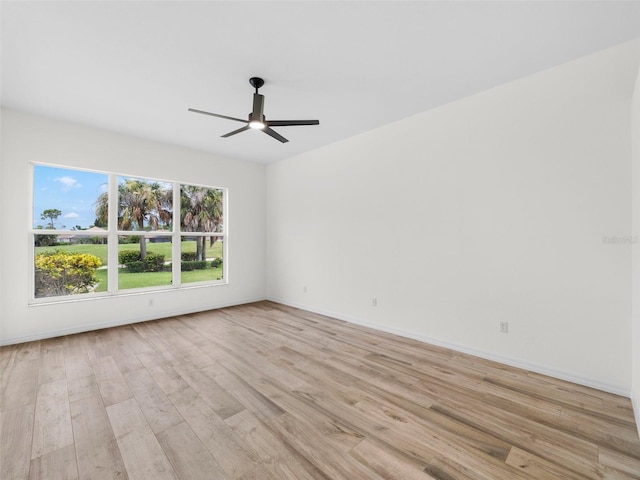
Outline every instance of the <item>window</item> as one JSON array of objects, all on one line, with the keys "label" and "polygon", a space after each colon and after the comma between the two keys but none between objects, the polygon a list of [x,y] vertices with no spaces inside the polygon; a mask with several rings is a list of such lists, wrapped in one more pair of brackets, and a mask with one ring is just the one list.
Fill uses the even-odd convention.
[{"label": "window", "polygon": [[36,304],[41,298],[50,301],[56,297],[110,295],[122,293],[225,283],[225,189],[221,188],[164,181],[35,164],[33,168],[33,218],[31,231],[33,250],[33,299]]}]

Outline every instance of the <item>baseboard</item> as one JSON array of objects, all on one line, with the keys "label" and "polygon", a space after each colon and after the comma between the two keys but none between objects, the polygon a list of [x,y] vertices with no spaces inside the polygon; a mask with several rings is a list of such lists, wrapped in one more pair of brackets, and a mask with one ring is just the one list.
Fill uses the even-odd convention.
[{"label": "baseboard", "polygon": [[[511,357],[505,356],[463,345],[458,344],[400,329],[390,327],[340,313],[317,308],[273,297],[267,297],[267,300],[334,318],[366,327],[433,345],[464,353],[536,373],[622,396],[630,398],[630,391],[621,388],[582,377],[569,372],[554,369],[522,361]],[[636,410],[636,419],[639,419],[638,414],[640,410]]]},{"label": "baseboard", "polygon": [[143,322],[176,316],[189,314],[252,303],[265,300],[262,296],[261,298],[249,299],[241,301],[211,305],[204,308],[186,308],[168,311],[157,312],[120,321],[113,321],[81,325],[64,329],[57,330],[16,337],[4,338],[0,339],[0,346],[5,346],[14,344],[23,343],[68,335],[107,328]]}]

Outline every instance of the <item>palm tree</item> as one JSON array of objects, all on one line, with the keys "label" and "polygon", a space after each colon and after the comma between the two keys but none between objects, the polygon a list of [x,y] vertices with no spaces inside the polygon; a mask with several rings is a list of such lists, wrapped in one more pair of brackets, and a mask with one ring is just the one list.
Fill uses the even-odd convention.
[{"label": "palm tree", "polygon": [[[220,190],[190,185],[183,185],[181,189],[181,222],[182,230],[188,232],[218,232],[222,224],[223,218],[222,191]],[[207,237],[196,237],[196,260],[206,261],[206,245]],[[210,247],[214,244],[217,239],[216,235],[210,237]]]},{"label": "palm tree", "polygon": [[[162,225],[170,226],[172,219],[172,194],[170,189],[163,188],[161,184],[156,182],[150,183],[143,180],[133,179],[127,179],[118,185],[118,229],[144,231],[149,229],[156,230]],[[108,192],[100,194],[96,202],[96,216],[99,223],[106,224],[108,216]],[[143,260],[146,256],[146,240],[144,234],[140,236],[140,255]]]}]

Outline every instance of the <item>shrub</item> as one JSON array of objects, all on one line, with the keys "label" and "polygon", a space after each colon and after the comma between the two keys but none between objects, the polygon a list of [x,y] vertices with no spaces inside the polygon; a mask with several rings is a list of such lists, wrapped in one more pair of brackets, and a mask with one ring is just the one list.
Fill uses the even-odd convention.
[{"label": "shrub", "polygon": [[155,272],[163,270],[164,264],[165,256],[160,254],[156,254],[148,252],[143,262],[145,265],[145,271]]},{"label": "shrub", "polygon": [[141,261],[141,256],[140,251],[136,250],[123,250],[119,252],[118,257],[119,264],[124,265],[134,262]]},{"label": "shrub", "polygon": [[215,258],[215,259],[211,261],[211,267],[216,268],[222,265],[222,259],[218,258]]},{"label": "shrub", "polygon": [[197,257],[197,253],[195,252],[185,252],[181,253],[181,260],[184,261],[196,261]]},{"label": "shrub", "polygon": [[123,251],[119,253],[119,263],[124,265],[127,271],[133,273],[162,271],[164,267],[164,262],[165,256],[160,254],[155,254],[151,252],[148,252],[144,260],[142,260],[139,252],[135,251]]},{"label": "shrub", "polygon": [[35,297],[42,297],[57,296],[78,293],[86,293],[94,286],[97,281],[95,274],[96,269],[102,265],[99,258],[91,254],[68,253],[57,251],[41,253],[35,256]]},{"label": "shrub", "polygon": [[132,261],[125,264],[125,269],[130,273],[140,273],[146,271],[146,266],[144,262],[142,261]]},{"label": "shrub", "polygon": [[182,271],[190,271],[200,269],[204,269],[208,266],[206,261],[184,261],[182,262],[181,263],[181,267]]}]

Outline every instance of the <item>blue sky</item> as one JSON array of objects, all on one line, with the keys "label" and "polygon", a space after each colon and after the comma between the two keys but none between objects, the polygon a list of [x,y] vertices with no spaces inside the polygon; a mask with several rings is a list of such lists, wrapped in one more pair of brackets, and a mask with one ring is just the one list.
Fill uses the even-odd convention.
[{"label": "blue sky", "polygon": [[95,202],[99,195],[106,190],[108,182],[108,175],[97,173],[39,165],[34,165],[34,186],[33,223],[34,228],[39,225],[46,226],[49,222],[40,218],[43,211],[47,209],[58,209],[63,213],[56,221],[54,226],[58,229],[71,229],[77,225],[86,228],[92,225],[95,220]]}]

